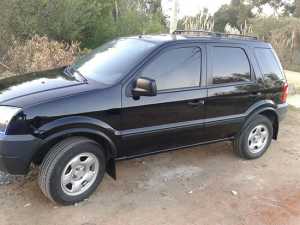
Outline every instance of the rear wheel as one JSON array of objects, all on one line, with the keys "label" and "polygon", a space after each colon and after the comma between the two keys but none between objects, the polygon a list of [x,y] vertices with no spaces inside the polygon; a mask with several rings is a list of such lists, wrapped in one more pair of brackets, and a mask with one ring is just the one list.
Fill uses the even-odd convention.
[{"label": "rear wheel", "polygon": [[266,117],[261,115],[257,115],[252,121],[248,123],[239,136],[235,141],[234,146],[234,150],[237,155],[243,158],[250,159],[255,159],[261,157],[267,150],[271,142],[273,135],[273,129],[272,122]]},{"label": "rear wheel", "polygon": [[43,161],[40,169],[39,178],[39,184],[41,189],[46,196],[53,201],[65,205],[70,205],[88,198],[95,190],[103,178],[105,171],[105,156],[100,145],[92,140],[81,137],[73,137],[64,140],[53,147],[46,156]]}]

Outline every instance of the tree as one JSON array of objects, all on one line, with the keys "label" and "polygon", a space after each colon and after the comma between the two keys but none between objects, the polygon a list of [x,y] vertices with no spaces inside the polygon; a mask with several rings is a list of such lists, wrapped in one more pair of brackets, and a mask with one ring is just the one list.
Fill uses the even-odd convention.
[{"label": "tree", "polygon": [[291,3],[289,3],[287,2],[284,6],[283,11],[281,15],[282,16],[291,16],[295,14],[295,7],[296,9],[295,5],[295,2]]},{"label": "tree", "polygon": [[242,3],[242,1],[240,0],[231,0],[231,1],[230,5],[233,6],[237,6],[237,7],[241,5]]},{"label": "tree", "polygon": [[[93,47],[96,39],[98,43],[105,41],[111,29],[112,20],[111,11],[112,5],[110,1],[100,0],[25,0],[0,0],[0,17],[5,18],[0,24],[0,30],[5,31],[9,38],[13,37],[18,40],[27,40],[37,34],[42,36],[45,35],[52,39],[69,42],[74,41],[81,41],[83,47]],[[104,33],[100,34],[100,29]]]},{"label": "tree", "polygon": [[114,28],[116,36],[123,36],[140,34],[161,32],[165,30],[165,18],[162,13],[161,0],[119,0],[119,16],[115,24]]},{"label": "tree", "polygon": [[165,29],[165,20],[162,11],[160,0],[64,0],[0,0],[0,54],[9,43],[6,41],[15,39],[25,41],[37,34],[41,36],[47,36],[51,39],[68,42],[75,41],[81,42],[81,47],[88,48],[93,48],[98,46],[108,40],[119,36],[161,32]]},{"label": "tree", "polygon": [[220,9],[214,14],[215,26],[215,30],[220,32],[224,32],[224,29],[227,23],[228,23],[232,26],[237,28],[240,29],[240,25],[245,23],[245,21],[247,21],[254,16],[251,12],[252,8],[250,5],[245,4],[243,0],[232,0],[230,4],[228,5],[229,4],[222,5]]},{"label": "tree", "polygon": [[[289,1],[279,0],[249,0],[249,2],[252,7],[252,8],[256,8],[258,10],[258,14],[262,13],[263,9],[264,6],[268,5],[273,8],[275,16],[288,16],[292,14],[295,10],[295,3],[290,3]],[[294,0],[297,1],[299,0]]]}]

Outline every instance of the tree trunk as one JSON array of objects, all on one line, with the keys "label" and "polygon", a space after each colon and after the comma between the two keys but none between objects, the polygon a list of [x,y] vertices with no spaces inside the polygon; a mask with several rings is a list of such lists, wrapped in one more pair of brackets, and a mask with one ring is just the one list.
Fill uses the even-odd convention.
[{"label": "tree trunk", "polygon": [[300,31],[295,31],[294,44],[295,42],[294,47],[294,55],[293,59],[295,65],[296,64],[300,65]]},{"label": "tree trunk", "polygon": [[113,16],[115,23],[118,19],[119,15],[119,11],[118,0],[114,0]]},{"label": "tree trunk", "polygon": [[295,7],[296,5],[295,13],[295,17],[300,17],[300,0],[295,0]]}]

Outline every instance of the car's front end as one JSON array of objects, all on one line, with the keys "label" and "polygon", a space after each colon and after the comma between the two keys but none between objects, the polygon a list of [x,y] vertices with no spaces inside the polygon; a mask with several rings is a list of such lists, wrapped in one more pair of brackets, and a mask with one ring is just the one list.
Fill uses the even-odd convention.
[{"label": "car's front end", "polygon": [[7,172],[11,174],[26,174],[29,168],[32,156],[37,149],[41,142],[39,139],[29,134],[17,134],[21,132],[21,131],[14,132],[16,126],[24,121],[22,110],[21,108],[9,106],[0,106],[0,170]]},{"label": "car's front end", "polygon": [[63,94],[62,90],[67,90],[71,93],[78,93],[78,87],[86,87],[85,82],[79,80],[68,76],[64,74],[64,68],[54,69],[56,70],[45,71],[6,78],[1,80],[0,85],[0,170],[12,174],[18,174],[16,175],[26,174],[29,170],[32,159],[36,152],[42,144],[42,140],[34,134],[34,128],[30,122],[29,113],[32,106],[48,101],[52,99],[61,98]]}]

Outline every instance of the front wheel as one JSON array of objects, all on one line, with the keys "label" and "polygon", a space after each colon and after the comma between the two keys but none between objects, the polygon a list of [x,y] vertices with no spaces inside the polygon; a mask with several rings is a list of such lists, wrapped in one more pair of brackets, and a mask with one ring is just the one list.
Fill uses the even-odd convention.
[{"label": "front wheel", "polygon": [[73,137],[64,140],[53,147],[45,157],[40,168],[39,179],[39,185],[44,194],[51,200],[60,204],[67,205],[73,204],[81,201],[89,197],[94,191],[102,180],[105,172],[105,156],[100,145],[92,140],[81,137]]},{"label": "front wheel", "polygon": [[237,155],[243,158],[250,159],[255,159],[261,157],[267,150],[271,142],[273,135],[273,129],[272,122],[266,117],[261,115],[257,115],[240,133],[239,137],[237,137],[234,143],[234,150]]}]

